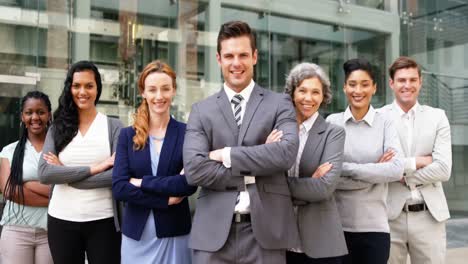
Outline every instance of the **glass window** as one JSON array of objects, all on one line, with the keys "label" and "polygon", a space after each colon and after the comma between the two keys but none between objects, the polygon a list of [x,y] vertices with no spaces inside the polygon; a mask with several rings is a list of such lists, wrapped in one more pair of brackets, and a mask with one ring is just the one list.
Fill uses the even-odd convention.
[{"label": "glass window", "polygon": [[447,0],[435,1],[419,0],[421,1],[401,1],[401,10],[412,14],[411,23],[402,24],[402,43],[401,48],[402,54],[406,54],[414,58],[421,64],[423,71],[423,87],[420,93],[420,102],[435,107],[442,108],[448,116],[450,122],[452,135],[453,153],[452,175],[448,183],[444,183],[445,193],[447,197],[450,210],[458,213],[462,211],[466,213],[468,209],[465,205],[468,198],[463,195],[468,187],[468,176],[466,168],[466,151],[468,143],[468,109],[465,105],[468,98],[468,75],[466,71],[468,54],[466,50],[468,45],[468,6],[466,1],[451,1]]},{"label": "glass window", "polygon": [[381,10],[385,10],[385,0],[343,0],[342,2],[355,4],[358,5],[366,7],[373,8]]},{"label": "glass window", "polygon": [[[140,101],[136,85],[139,73],[148,62],[157,59],[167,62],[176,70],[178,86],[177,95],[172,107],[172,113],[177,118],[186,121],[193,103],[219,91],[223,80],[216,59],[216,38],[219,27],[223,22],[238,19],[248,22],[257,33],[258,59],[254,77],[257,83],[269,89],[281,92],[284,88],[285,76],[295,64],[304,61],[317,63],[327,70],[331,78],[334,98],[328,112],[341,111],[346,107],[346,100],[342,92],[343,75],[341,67],[345,60],[356,57],[367,57],[376,68],[378,86],[384,88],[388,35],[359,29],[359,22],[346,26],[324,21],[315,21],[311,18],[295,17],[294,10],[287,14],[275,14],[268,11],[268,5],[262,10],[245,6],[237,6],[232,3],[226,4],[222,1],[155,1],[151,0],[129,1],[108,0],[58,1],[32,1],[2,0],[0,4],[0,13],[16,12],[20,15],[0,23],[0,35],[3,41],[0,47],[0,74],[16,77],[14,84],[0,83],[0,92],[16,100],[31,89],[39,89],[50,95],[54,109],[61,91],[67,68],[71,63],[81,60],[90,60],[95,62],[101,71],[104,88],[98,110],[118,117],[126,124],[131,123],[131,116]],[[383,1],[359,1],[343,2],[348,5],[355,4],[367,7],[369,11],[383,8]],[[385,90],[380,88],[373,102],[377,107],[385,103]],[[349,16],[363,17],[358,12]]]}]

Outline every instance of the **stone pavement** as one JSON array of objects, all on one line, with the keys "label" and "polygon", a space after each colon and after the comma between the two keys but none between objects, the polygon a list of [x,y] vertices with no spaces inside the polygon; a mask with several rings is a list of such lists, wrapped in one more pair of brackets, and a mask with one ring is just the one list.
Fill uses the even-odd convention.
[{"label": "stone pavement", "polygon": [[452,248],[447,250],[447,253],[446,264],[464,264],[468,263],[468,247],[463,247],[465,248]]},{"label": "stone pavement", "polygon": [[460,217],[453,216],[453,218],[447,221],[447,258],[446,264],[468,264],[468,219],[466,216]]}]

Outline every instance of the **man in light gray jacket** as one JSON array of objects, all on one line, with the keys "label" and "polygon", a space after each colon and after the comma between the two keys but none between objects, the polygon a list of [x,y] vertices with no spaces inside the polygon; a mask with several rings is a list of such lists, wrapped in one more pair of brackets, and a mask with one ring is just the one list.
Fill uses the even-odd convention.
[{"label": "man in light gray jacket", "polygon": [[388,200],[388,210],[391,233],[391,246],[389,263],[396,264],[405,264],[409,253],[412,264],[435,263],[445,263],[446,241],[445,221],[450,217],[445,196],[442,186],[442,182],[447,181],[450,177],[452,161],[450,128],[448,120],[443,110],[424,105],[418,104],[418,96],[422,86],[421,69],[415,61],[407,57],[400,57],[389,68],[390,78],[389,84],[394,93],[395,101],[381,109],[391,117],[396,125],[405,158],[405,169],[402,181],[394,182],[389,185]]}]

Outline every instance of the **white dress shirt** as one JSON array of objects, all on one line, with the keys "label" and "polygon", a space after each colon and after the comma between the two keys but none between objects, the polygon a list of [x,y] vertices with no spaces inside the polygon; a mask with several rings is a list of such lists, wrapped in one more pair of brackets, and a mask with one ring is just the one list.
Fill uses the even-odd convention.
[{"label": "white dress shirt", "polygon": [[[239,202],[236,204],[234,212],[237,213],[250,213],[250,200],[249,195],[246,187],[245,191],[240,192],[239,197]],[[255,85],[255,83],[252,79],[248,86],[239,93],[243,98],[240,104],[241,108],[240,119],[242,125],[243,118],[246,108],[247,103],[250,98],[252,92]],[[222,152],[223,158],[223,165],[227,168],[231,168],[231,157],[230,153],[231,147],[225,147]],[[226,83],[224,83],[224,90],[226,94],[231,105],[231,109],[234,115],[234,106],[231,102],[232,98],[237,94],[235,91],[228,87]],[[244,181],[245,185],[255,183],[255,177],[245,176]]]},{"label": "white dress shirt", "polygon": [[317,112],[310,117],[302,123],[299,126],[299,147],[295,163],[294,164],[288,172],[289,177],[299,177],[299,166],[303,151],[309,135],[309,132],[315,122],[317,118],[319,113]]},{"label": "white dress shirt", "polygon": [[[299,168],[300,162],[304,149],[306,143],[308,139],[310,129],[311,129],[315,122],[319,114],[320,113],[316,112],[310,117],[302,123],[299,126],[299,147],[295,162],[294,164],[288,172],[288,176],[291,177],[299,177]],[[302,249],[300,248],[293,248],[287,250],[292,251],[298,253],[303,253]],[[294,211],[297,218],[297,206],[294,206]]]},{"label": "white dress shirt", "polygon": [[[408,151],[407,155],[411,155],[412,144],[414,140],[413,138],[414,132],[414,124],[415,114],[419,106],[418,101],[407,113],[398,105],[396,101],[394,101],[394,105],[398,112],[401,119],[401,121],[406,132],[407,146],[406,146]],[[412,196],[408,197],[407,204],[411,205],[412,204],[419,204],[424,202],[422,195],[415,185],[410,184],[409,187],[411,191],[411,195]],[[405,168],[409,168],[413,171],[416,171],[416,157],[404,157]]]}]

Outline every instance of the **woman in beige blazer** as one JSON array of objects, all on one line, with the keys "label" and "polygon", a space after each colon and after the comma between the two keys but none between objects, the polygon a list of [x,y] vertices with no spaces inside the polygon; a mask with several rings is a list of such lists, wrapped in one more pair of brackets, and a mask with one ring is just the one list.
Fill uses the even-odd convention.
[{"label": "woman in beige blazer", "polygon": [[327,123],[318,111],[320,107],[331,103],[330,81],[322,68],[315,64],[309,63],[301,63],[293,68],[287,77],[285,90],[292,98],[296,111],[296,116],[299,129],[299,138],[300,142],[299,149],[295,164],[289,171],[288,183],[296,208],[297,221],[301,242],[300,248],[290,249],[287,253],[287,263],[342,263],[343,256],[347,254],[347,250],[339,215],[333,194],[341,173],[345,135],[344,128]]}]

